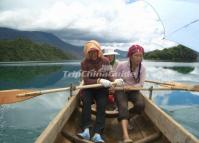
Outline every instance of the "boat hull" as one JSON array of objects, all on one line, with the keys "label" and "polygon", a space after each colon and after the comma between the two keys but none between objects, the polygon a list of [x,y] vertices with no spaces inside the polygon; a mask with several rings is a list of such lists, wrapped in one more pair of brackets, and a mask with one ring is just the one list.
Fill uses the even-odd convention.
[{"label": "boat hull", "polygon": [[[145,109],[143,114],[139,116],[134,117],[130,123],[133,127],[133,129],[129,131],[130,137],[133,139],[135,143],[142,143],[146,142],[157,143],[170,143],[168,142],[177,143],[199,143],[198,139],[187,131],[163,111],[151,101],[151,100],[144,96],[145,102]],[[87,141],[79,139],[76,135],[80,130],[79,126],[80,124],[80,113],[78,109],[79,107],[78,100],[78,94],[79,90],[76,90],[70,98],[64,107],[58,114],[49,124],[42,134],[40,135],[36,141],[36,143],[68,143],[72,142],[85,143],[91,143],[91,141]],[[107,118],[106,123],[106,127],[104,131],[104,137],[106,142],[111,143],[119,143],[122,139],[122,135],[121,128],[118,122],[117,118]],[[92,119],[95,120],[95,116],[92,115]]]}]

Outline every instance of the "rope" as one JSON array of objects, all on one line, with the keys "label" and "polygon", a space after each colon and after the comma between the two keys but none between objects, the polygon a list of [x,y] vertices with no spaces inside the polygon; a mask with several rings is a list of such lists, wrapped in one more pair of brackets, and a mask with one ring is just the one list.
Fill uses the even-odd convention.
[{"label": "rope", "polygon": [[161,39],[165,39],[165,34],[166,36],[165,32],[166,34],[165,30],[166,32],[165,27],[165,26],[162,20],[163,19],[161,19],[159,14],[156,10],[152,5],[152,4],[145,0],[142,0],[149,5],[153,10],[156,14],[159,20],[162,25],[163,29],[163,38]]}]

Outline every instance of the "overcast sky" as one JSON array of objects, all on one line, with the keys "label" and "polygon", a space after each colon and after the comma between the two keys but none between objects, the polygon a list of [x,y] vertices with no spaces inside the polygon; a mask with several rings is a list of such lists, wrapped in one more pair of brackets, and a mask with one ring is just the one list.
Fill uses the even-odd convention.
[{"label": "overcast sky", "polygon": [[82,44],[87,40],[96,39],[104,46],[112,46],[126,51],[131,44],[136,43],[143,45],[146,51],[157,49],[161,49],[164,47],[168,47],[176,45],[176,43],[170,42],[162,39],[164,31],[161,22],[157,15],[148,3],[142,1],[112,0],[101,0],[97,1],[93,0],[36,0],[32,1],[22,0],[0,0],[0,27],[7,27],[22,30],[29,30],[27,31],[37,30],[51,32],[63,40],[77,45]]}]

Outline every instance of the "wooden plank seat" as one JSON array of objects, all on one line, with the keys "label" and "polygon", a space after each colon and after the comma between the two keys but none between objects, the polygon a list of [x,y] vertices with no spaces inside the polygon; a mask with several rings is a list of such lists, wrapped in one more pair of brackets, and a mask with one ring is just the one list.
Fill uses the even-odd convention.
[{"label": "wooden plank seat", "polygon": [[[111,105],[108,105],[105,112],[106,114],[106,118],[117,118],[118,116],[118,111],[117,106],[112,107],[114,106]],[[91,113],[94,115],[96,115],[96,111],[97,113],[96,109],[96,105],[94,102],[91,107]],[[130,111],[133,107],[133,103],[132,102],[128,102],[128,107]],[[81,101],[80,103],[80,110],[79,108],[80,112],[82,107],[83,107],[83,103]]]}]

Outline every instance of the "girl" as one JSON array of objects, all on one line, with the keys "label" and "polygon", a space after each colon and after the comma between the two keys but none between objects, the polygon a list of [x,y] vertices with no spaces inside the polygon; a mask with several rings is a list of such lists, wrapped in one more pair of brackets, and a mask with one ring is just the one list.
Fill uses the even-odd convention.
[{"label": "girl", "polygon": [[[133,45],[129,48],[128,53],[128,58],[129,58],[127,62],[121,63],[117,66],[116,71],[117,76],[118,78],[122,78],[124,82],[124,85],[128,85],[138,87],[142,87],[144,83],[145,77],[145,68],[142,63],[143,56],[144,52],[144,49],[139,45]],[[128,131],[128,121],[129,117],[128,104],[128,100],[130,100],[134,105],[132,112],[137,113],[139,114],[144,108],[144,101],[140,91],[117,91],[116,94],[116,100],[119,112],[119,116],[118,119],[122,127],[124,143],[131,143],[132,141],[129,136]]]}]

